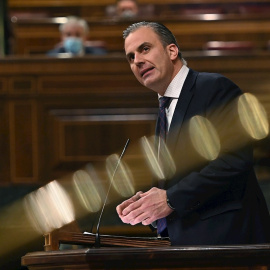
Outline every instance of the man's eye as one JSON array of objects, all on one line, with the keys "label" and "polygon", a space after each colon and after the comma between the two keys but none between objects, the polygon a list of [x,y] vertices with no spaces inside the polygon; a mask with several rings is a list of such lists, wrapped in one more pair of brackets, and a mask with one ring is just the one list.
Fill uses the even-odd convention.
[{"label": "man's eye", "polygon": [[144,47],[143,50],[145,51],[149,51],[149,47]]},{"label": "man's eye", "polygon": [[128,58],[129,63],[130,62],[133,62],[134,60],[134,55],[130,55]]}]

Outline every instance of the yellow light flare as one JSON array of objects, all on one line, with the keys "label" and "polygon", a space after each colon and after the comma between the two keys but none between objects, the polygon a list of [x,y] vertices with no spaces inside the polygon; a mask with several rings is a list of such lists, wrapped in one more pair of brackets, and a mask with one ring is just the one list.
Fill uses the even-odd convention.
[{"label": "yellow light flare", "polygon": [[168,179],[172,177],[175,173],[176,172],[176,168],[175,163],[171,155],[167,146],[163,140],[160,141],[159,154],[159,163],[161,164],[161,168],[163,168],[163,171],[166,179]]},{"label": "yellow light flare", "polygon": [[86,209],[87,211],[91,212],[95,212],[99,211],[102,205],[102,200],[100,195],[95,184],[95,183],[91,177],[86,171],[82,170],[77,170],[73,175],[73,184],[75,188],[76,193],[81,203]]},{"label": "yellow light flare", "polygon": [[220,142],[219,137],[214,127],[210,121],[204,117],[200,116],[195,116],[190,119],[189,126],[189,132],[193,145],[196,150],[200,155],[208,160],[212,160],[216,159],[219,154],[220,150]]},{"label": "yellow light flare", "polygon": [[266,111],[265,110],[263,106],[258,100],[255,96],[249,93],[244,93],[246,94],[241,95],[238,100],[238,112],[241,123],[244,128],[248,134],[248,135],[252,137],[253,139],[258,140],[265,138],[269,133],[269,124]]},{"label": "yellow light flare", "polygon": [[157,147],[155,147],[154,142],[154,137],[148,138],[145,136],[141,138],[141,144],[144,151],[145,157],[151,169],[152,173],[158,177],[158,179],[165,179],[165,175],[162,169],[158,160],[158,154]]},{"label": "yellow light flare", "polygon": [[166,145],[163,141],[163,140],[160,141],[160,145],[159,147],[160,151],[158,153],[158,148],[155,144],[155,136],[150,137],[148,138],[144,136],[144,137],[141,138],[141,145],[144,151],[145,157],[150,167],[153,174],[159,179],[166,179],[171,178],[174,174],[176,170],[176,167],[173,159]]},{"label": "yellow light flare", "polygon": [[113,154],[109,156],[108,156],[106,160],[106,166],[107,172],[114,188],[120,195],[124,197],[128,197],[133,196],[135,192],[133,175],[132,174],[129,168],[126,163],[122,160],[119,163],[119,157],[117,154]]},{"label": "yellow light flare", "polygon": [[23,206],[23,201],[24,200],[20,199],[5,207],[0,209],[0,242],[2,243],[0,246],[0,270],[1,268],[1,263],[4,263],[5,258],[12,257],[14,258],[13,253],[19,250],[23,247],[26,247],[30,243],[39,240],[41,236],[39,232],[33,229],[32,223],[30,222]]},{"label": "yellow light flare", "polygon": [[36,191],[29,194],[24,198],[24,207],[33,227],[38,231],[44,234],[50,232],[55,229],[59,228],[75,220],[75,215],[73,205],[67,193],[58,182],[55,180],[44,186],[40,188]]}]

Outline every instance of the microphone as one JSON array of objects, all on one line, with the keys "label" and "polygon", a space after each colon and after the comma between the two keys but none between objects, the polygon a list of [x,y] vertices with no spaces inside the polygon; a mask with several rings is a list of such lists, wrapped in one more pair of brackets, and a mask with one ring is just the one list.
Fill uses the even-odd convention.
[{"label": "microphone", "polygon": [[96,233],[95,238],[95,242],[94,247],[99,248],[100,246],[100,236],[99,231],[101,220],[108,197],[111,187],[113,183],[115,174],[119,166],[121,160],[125,152],[130,141],[130,139],[128,139],[119,158],[115,168],[113,174],[111,178],[110,184],[105,198],[104,201],[100,214],[97,225]]}]

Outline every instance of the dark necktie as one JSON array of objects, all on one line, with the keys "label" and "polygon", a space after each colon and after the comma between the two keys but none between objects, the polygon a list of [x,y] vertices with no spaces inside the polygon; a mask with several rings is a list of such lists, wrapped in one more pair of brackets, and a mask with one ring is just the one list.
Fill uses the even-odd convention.
[{"label": "dark necktie", "polygon": [[[158,144],[160,145],[159,152],[162,152],[162,149],[161,149],[165,142],[166,142],[167,130],[168,124],[167,122],[166,111],[165,111],[168,106],[169,106],[171,99],[170,97],[166,97],[164,96],[159,99],[159,139],[165,141]],[[162,218],[158,220],[157,221],[157,230],[158,234],[165,230],[166,226],[167,228],[166,218]],[[159,185],[159,188],[163,188],[164,186],[164,180],[161,180]]]},{"label": "dark necktie", "polygon": [[171,99],[170,97],[164,97],[166,96],[159,98],[159,125],[160,131],[159,135],[160,139],[161,139],[165,142],[166,141],[167,129],[168,125],[167,120],[166,113],[165,109],[169,106]]}]

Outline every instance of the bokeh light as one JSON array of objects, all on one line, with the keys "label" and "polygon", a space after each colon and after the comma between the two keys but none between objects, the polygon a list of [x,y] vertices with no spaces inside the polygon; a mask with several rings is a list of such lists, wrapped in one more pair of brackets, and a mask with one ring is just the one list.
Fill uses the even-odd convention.
[{"label": "bokeh light", "polygon": [[31,193],[27,195],[24,199],[24,207],[33,227],[38,231],[44,234],[50,232],[55,229],[59,228],[75,220],[75,215],[73,205],[67,193],[56,180],[54,180],[46,185]]},{"label": "bokeh light", "polygon": [[95,212],[99,211],[102,205],[102,200],[94,180],[91,177],[89,173],[88,173],[84,170],[77,170],[73,175],[73,185],[74,185],[77,196],[82,205],[90,212]]},{"label": "bokeh light", "polygon": [[162,179],[162,180],[170,178],[175,174],[176,168],[174,161],[166,145],[163,140],[160,140],[159,150],[158,152],[158,148],[155,144],[155,141],[159,139],[154,136],[148,138],[144,136],[144,137],[141,138],[141,145],[143,149],[145,156],[146,159],[149,165],[152,172],[158,179]]},{"label": "bokeh light", "polygon": [[128,197],[132,196],[135,192],[134,181],[133,176],[129,168],[125,162],[123,160],[119,161],[119,157],[117,154],[113,154],[109,156],[108,156],[106,160],[106,168],[111,182],[116,191],[122,196],[124,197]]},{"label": "bokeh light", "polygon": [[200,116],[195,116],[190,119],[189,126],[189,133],[194,147],[199,154],[203,157],[208,160],[212,160],[216,159],[219,154],[220,150],[220,142],[219,137],[214,127],[210,121],[204,117]]},{"label": "bokeh light", "polygon": [[238,100],[238,111],[240,120],[242,125],[248,134],[250,136],[254,139],[259,140],[265,138],[269,133],[269,124],[266,111],[265,110],[263,106],[258,100],[255,96],[249,93],[244,93],[246,94],[241,95]]}]

